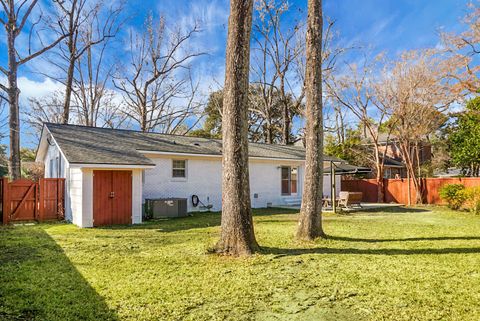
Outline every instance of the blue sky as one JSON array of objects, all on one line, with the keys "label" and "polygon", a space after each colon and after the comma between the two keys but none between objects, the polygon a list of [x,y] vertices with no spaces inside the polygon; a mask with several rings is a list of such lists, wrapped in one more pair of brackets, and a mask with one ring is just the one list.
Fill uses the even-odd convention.
[{"label": "blue sky", "polygon": [[[405,50],[433,47],[439,43],[438,31],[442,30],[449,31],[458,31],[464,28],[460,21],[466,13],[468,0],[324,0],[324,9],[325,15],[336,21],[336,30],[340,35],[339,42],[346,46],[368,46],[372,52],[386,52],[391,58]],[[211,89],[217,88],[223,81],[225,46],[229,8],[229,2],[222,0],[205,1],[165,0],[158,1],[146,0],[128,0],[125,10],[130,18],[118,38],[125,38],[130,28],[141,28],[146,13],[152,12],[157,16],[163,14],[168,22],[188,26],[196,20],[201,20],[202,32],[191,42],[190,46],[199,50],[209,52],[206,56],[194,60],[196,76],[200,78],[202,90],[206,93]],[[27,109],[27,96],[41,96],[58,87],[54,82],[35,73],[35,70],[46,68],[44,60],[38,59],[21,68],[19,73],[22,96],[22,109]],[[306,1],[291,1],[292,17],[304,18],[306,7]],[[0,64],[5,66],[6,62],[5,33],[0,32]],[[35,138],[24,135],[22,145],[34,146]],[[123,59],[122,46],[118,46],[116,59]],[[7,132],[4,125],[1,132]],[[8,139],[3,139],[3,143],[7,143]]]}]

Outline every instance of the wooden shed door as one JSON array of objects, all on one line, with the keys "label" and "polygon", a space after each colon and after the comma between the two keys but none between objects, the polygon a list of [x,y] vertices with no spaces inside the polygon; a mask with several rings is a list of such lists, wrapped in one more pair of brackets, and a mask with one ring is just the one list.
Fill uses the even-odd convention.
[{"label": "wooden shed door", "polygon": [[132,171],[94,171],[93,175],[93,225],[97,226],[119,224],[132,224]]}]

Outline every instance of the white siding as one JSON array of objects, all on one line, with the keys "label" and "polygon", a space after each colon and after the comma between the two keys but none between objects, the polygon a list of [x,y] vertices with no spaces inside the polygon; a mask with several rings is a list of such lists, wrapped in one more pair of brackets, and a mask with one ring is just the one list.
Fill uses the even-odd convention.
[{"label": "white siding", "polygon": [[93,227],[93,170],[89,168],[82,168],[82,192],[83,196],[82,201],[82,218],[80,224],[77,224],[81,227]]},{"label": "white siding", "polygon": [[221,161],[209,159],[188,159],[187,164],[187,179],[176,178],[172,178],[172,158],[158,157],[152,157],[152,161],[156,164],[155,168],[149,169],[145,169],[145,178],[143,186],[143,201],[147,198],[156,198],[179,197],[188,199],[188,211],[197,210],[192,206],[191,199],[191,195],[198,195],[201,201],[207,205],[207,198],[214,206],[213,210],[221,210]]},{"label": "white siding", "polygon": [[[47,143],[47,150],[45,154],[45,158],[43,159],[44,167],[44,178],[65,178],[65,219],[70,222],[73,221],[72,206],[71,202],[76,200],[70,194],[71,189],[70,174],[71,176],[69,164],[65,157],[60,152],[58,147],[55,143],[52,145]],[[51,164],[54,164],[54,169],[51,168]]]},{"label": "white siding", "polygon": [[[299,167],[299,179],[304,167],[297,163],[285,162],[260,161],[250,160],[249,165],[251,201],[252,207],[257,208],[267,207],[267,203],[271,203],[273,205],[281,205],[285,203],[284,199],[289,197],[292,198],[301,198],[301,188],[298,189],[298,192],[296,196],[281,196],[281,166],[286,166]],[[301,187],[301,181],[297,181],[297,186]],[[254,198],[256,193],[259,198]]]},{"label": "white siding", "polygon": [[[45,167],[45,178],[66,178],[67,174],[68,167],[68,163],[61,153],[60,153],[58,148],[56,144],[54,145],[49,145],[46,153],[44,161]],[[54,167],[52,170],[51,165],[52,164],[51,160],[53,161]],[[57,159],[60,164],[58,166]]]},{"label": "white siding", "polygon": [[70,221],[79,226],[82,226],[82,208],[83,204],[82,200],[83,182],[83,174],[80,168],[70,168],[69,182],[70,181],[69,187],[69,192],[66,196],[69,201],[70,207],[65,211],[70,213],[69,216],[69,221]]},{"label": "white siding", "polygon": [[142,192],[143,188],[142,183],[142,174],[143,170],[139,169],[134,169],[136,170],[132,170],[132,224],[138,224],[142,222]]},{"label": "white siding", "polygon": [[[222,170],[220,158],[208,157],[195,157],[191,156],[183,158],[175,156],[147,155],[156,164],[155,168],[145,170],[145,177],[143,187],[143,200],[150,198],[163,198],[174,197],[187,198],[188,211],[197,211],[198,207],[193,207],[191,200],[191,195],[197,195],[203,203],[213,205],[212,211],[221,211],[221,178]],[[250,187],[252,207],[257,208],[266,207],[268,203],[274,205],[284,205],[287,198],[296,198],[301,199],[304,170],[303,161],[259,160],[251,159],[249,164],[250,178]],[[298,194],[294,196],[281,196],[281,166],[294,166],[299,168],[298,179]],[[186,179],[172,178],[172,160],[174,159],[187,159],[187,175]],[[324,179],[324,195],[330,195],[330,179],[328,175]],[[337,177],[337,194],[339,191],[341,178]]]}]

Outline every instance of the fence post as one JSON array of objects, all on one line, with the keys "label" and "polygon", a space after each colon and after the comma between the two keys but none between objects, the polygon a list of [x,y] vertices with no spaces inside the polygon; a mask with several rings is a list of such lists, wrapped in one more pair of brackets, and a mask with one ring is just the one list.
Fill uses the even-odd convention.
[{"label": "fence post", "polygon": [[44,192],[45,188],[45,179],[40,177],[38,185],[39,187],[38,193],[39,191],[39,208],[38,219],[39,221],[43,221],[44,217],[45,203],[45,197]]},{"label": "fence post", "polygon": [[34,192],[35,196],[35,200],[34,207],[35,205],[34,212],[34,217],[38,222],[39,206],[39,181],[35,182],[35,188]]},{"label": "fence post", "polygon": [[9,192],[8,194],[9,189],[8,182],[8,178],[4,177],[2,179],[2,194],[3,192],[2,199],[2,212],[3,216],[2,221],[4,225],[8,224],[8,220],[10,213],[10,207]]}]

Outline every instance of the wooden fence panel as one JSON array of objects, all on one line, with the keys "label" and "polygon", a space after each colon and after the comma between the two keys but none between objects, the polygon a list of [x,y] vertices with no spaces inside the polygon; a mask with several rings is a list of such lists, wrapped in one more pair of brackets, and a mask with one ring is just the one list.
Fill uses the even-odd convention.
[{"label": "wooden fence panel", "polygon": [[38,205],[43,209],[42,216],[42,220],[48,220],[60,218],[63,218],[64,198],[64,180],[54,179],[40,179],[39,183],[42,196],[41,203]]},{"label": "wooden fence panel", "polygon": [[5,184],[9,183],[8,182],[7,178],[0,178],[0,207],[2,223],[5,224],[9,223],[8,222],[8,219],[6,213],[6,205],[5,201],[4,201],[7,196],[6,193]]},{"label": "wooden fence panel", "polygon": [[[427,204],[444,204],[443,200],[439,197],[439,192],[442,187],[447,184],[462,184],[467,187],[480,186],[480,178],[425,178],[423,180],[425,200]],[[384,179],[384,185],[385,203],[391,203],[408,204],[408,179]],[[341,191],[362,192],[363,194],[362,202],[377,202],[377,184],[375,179],[367,179],[363,180],[343,180],[341,186]],[[410,182],[410,195],[412,203],[415,203],[416,196],[413,182]]]},{"label": "wooden fence panel", "polygon": [[28,221],[35,220],[39,221],[63,218],[64,208],[64,189],[65,183],[64,179],[41,179],[37,182],[25,179],[22,179],[9,182],[7,178],[2,178],[0,186],[0,199],[2,215],[2,220],[3,224],[13,221]]},{"label": "wooden fence panel", "polygon": [[30,180],[25,179],[21,179],[11,182],[7,184],[9,191],[8,193],[7,214],[9,214],[8,221],[21,221],[36,220],[36,194],[38,190],[37,184]]},{"label": "wooden fence panel", "polygon": [[429,204],[444,204],[443,200],[439,197],[439,192],[442,187],[447,184],[462,184],[466,187],[471,187],[480,186],[480,178],[474,178],[470,177],[468,178],[432,178],[426,179],[427,182],[425,191],[426,199]]},{"label": "wooden fence panel", "polygon": [[408,204],[408,192],[410,189],[410,196],[412,201],[416,200],[415,199],[415,190],[412,181],[409,188],[408,179],[384,179],[385,197],[385,203],[391,203]]},{"label": "wooden fence panel", "polygon": [[366,179],[362,180],[343,180],[341,183],[341,190],[343,191],[358,192],[362,192],[363,196],[362,202],[368,202],[372,203],[377,202],[377,184],[375,179]]}]

